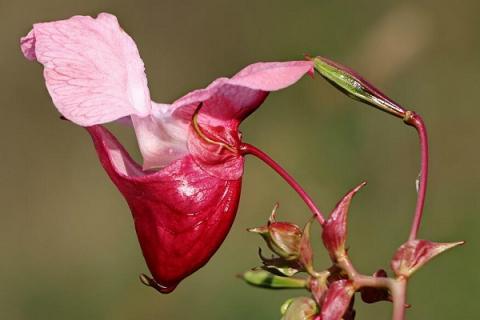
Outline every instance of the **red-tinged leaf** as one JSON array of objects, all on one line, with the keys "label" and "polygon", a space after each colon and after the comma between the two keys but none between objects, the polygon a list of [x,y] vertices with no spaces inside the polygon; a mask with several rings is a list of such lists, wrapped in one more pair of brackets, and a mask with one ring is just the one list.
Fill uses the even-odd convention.
[{"label": "red-tinged leaf", "polygon": [[328,274],[324,274],[326,275],[316,278],[312,278],[309,283],[309,289],[318,305],[323,305],[324,298],[327,291],[328,290],[327,281]]},{"label": "red-tinged leaf", "polygon": [[311,225],[313,220],[310,220],[305,226],[303,232],[303,234],[300,241],[300,253],[299,260],[300,262],[303,266],[310,274],[314,274],[313,263],[313,251],[311,246],[310,237],[310,233]]},{"label": "red-tinged leaf", "polygon": [[349,306],[347,309],[347,310],[343,316],[342,320],[354,320],[356,315],[356,311],[354,308],[355,296],[352,296],[352,298],[350,302]]},{"label": "red-tinged leaf", "polygon": [[399,247],[391,261],[391,267],[397,276],[402,276],[409,277],[417,270],[433,258],[443,252],[464,243],[463,241],[451,243],[437,243],[426,240],[410,240]]},{"label": "red-tinged leaf", "polygon": [[325,297],[322,307],[321,312],[321,320],[340,320],[343,316],[349,307],[352,297],[355,291],[353,284],[350,280],[340,280],[334,282],[330,285]]},{"label": "red-tinged leaf", "polygon": [[345,244],[347,236],[347,222],[349,206],[353,197],[367,182],[364,182],[346,194],[340,202],[336,206],[323,226],[323,231],[322,236],[323,242],[330,255],[333,260],[337,260],[338,257],[343,255],[346,253],[345,248]]},{"label": "red-tinged leaf", "polygon": [[297,273],[301,270],[303,270],[303,266],[299,264],[299,262],[295,260],[286,260],[280,257],[276,257],[272,256],[271,258],[267,258],[263,256],[260,247],[258,253],[263,265],[261,268],[274,274],[290,277]]}]

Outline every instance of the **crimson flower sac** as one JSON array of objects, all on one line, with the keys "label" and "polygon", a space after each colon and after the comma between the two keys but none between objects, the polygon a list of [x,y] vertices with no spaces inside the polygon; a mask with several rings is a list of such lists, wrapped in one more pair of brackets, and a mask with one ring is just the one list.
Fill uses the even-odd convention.
[{"label": "crimson flower sac", "polygon": [[[241,142],[239,128],[240,122],[262,104],[269,92],[279,90],[291,85],[313,70],[313,62],[307,61],[257,63],[246,67],[231,78],[218,78],[206,88],[191,92],[171,104],[162,104],[151,101],[144,66],[134,41],[119,25],[115,16],[102,12],[98,17],[76,16],[66,20],[35,24],[27,36],[21,38],[21,49],[26,58],[40,62],[44,67],[46,86],[57,109],[68,120],[87,129],[91,136],[102,165],[129,205],[142,251],[153,279],[142,275],[142,281],[164,293],[171,292],[180,281],[207,263],[226,237],[236,214],[240,194],[244,160],[239,150]],[[136,163],[112,134],[101,124],[118,121],[132,125],[143,157],[143,166]]]}]

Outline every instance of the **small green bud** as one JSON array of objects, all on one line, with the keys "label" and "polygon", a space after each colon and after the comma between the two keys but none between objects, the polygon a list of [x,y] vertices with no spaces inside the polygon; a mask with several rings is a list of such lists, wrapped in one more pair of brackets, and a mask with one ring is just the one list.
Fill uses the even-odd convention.
[{"label": "small green bud", "polygon": [[353,70],[347,67],[323,57],[318,56],[312,59],[314,63],[315,70],[337,88],[350,97],[373,106],[398,117],[404,118],[406,113],[405,109],[388,97]]},{"label": "small green bud", "polygon": [[275,275],[267,271],[263,270],[249,270],[242,275],[242,278],[249,284],[255,286],[264,288],[277,289],[284,289],[307,288],[307,280],[303,279],[291,277],[286,277]]}]

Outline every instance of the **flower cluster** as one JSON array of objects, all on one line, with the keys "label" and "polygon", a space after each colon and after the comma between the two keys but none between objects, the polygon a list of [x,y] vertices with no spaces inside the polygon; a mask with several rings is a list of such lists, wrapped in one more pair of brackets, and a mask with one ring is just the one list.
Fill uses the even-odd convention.
[{"label": "flower cluster", "polygon": [[[391,266],[397,278],[389,278],[385,270],[380,269],[371,276],[359,274],[354,267],[346,249],[348,212],[352,198],[366,183],[362,183],[344,196],[332,211],[328,219],[322,225],[322,236],[323,244],[330,256],[332,265],[323,271],[315,271],[313,264],[313,255],[310,240],[310,228],[312,220],[308,222],[303,230],[293,223],[275,221],[276,206],[266,226],[248,229],[248,231],[260,234],[268,246],[275,255],[267,259],[260,254],[262,265],[244,273],[243,278],[246,282],[254,286],[273,289],[282,289],[301,288],[310,292],[310,296],[297,297],[288,300],[281,306],[282,319],[326,320],[355,319],[354,298],[355,293],[359,292],[363,301],[367,303],[373,303],[381,301],[394,301],[393,296],[402,282],[408,280],[413,273],[438,254],[463,243],[436,243],[424,240],[418,240],[408,241],[399,248],[392,259]],[[402,308],[409,306],[405,304]]]},{"label": "flower cluster", "polygon": [[[249,230],[261,234],[269,247],[277,256],[267,259],[260,255],[263,265],[243,273],[244,280],[251,285],[275,289],[302,288],[310,292],[310,297],[299,297],[287,300],[281,307],[282,319],[323,320],[355,319],[354,296],[357,291],[365,303],[372,303],[383,301],[389,301],[394,303],[393,320],[403,320],[405,308],[409,306],[406,302],[406,285],[412,274],[437,255],[464,242],[440,243],[417,239],[417,234],[423,211],[426,187],[426,179],[428,171],[428,147],[426,131],[423,121],[416,113],[406,110],[389,98],[351,69],[325,58],[311,58],[315,65],[315,70],[335,86],[349,96],[378,108],[386,112],[403,119],[405,123],[416,128],[419,134],[422,155],[417,204],[409,239],[398,248],[391,261],[391,267],[396,277],[390,278],[385,270],[380,269],[371,276],[359,273],[355,268],[348,254],[347,245],[347,225],[349,208],[353,197],[366,183],[364,182],[349,192],[340,200],[327,219],[318,219],[322,228],[322,242],[331,259],[331,266],[321,271],[315,271],[313,264],[313,255],[309,241],[311,220],[302,231],[295,224],[275,221],[275,209],[266,226]],[[300,276],[303,271],[305,276]]]}]

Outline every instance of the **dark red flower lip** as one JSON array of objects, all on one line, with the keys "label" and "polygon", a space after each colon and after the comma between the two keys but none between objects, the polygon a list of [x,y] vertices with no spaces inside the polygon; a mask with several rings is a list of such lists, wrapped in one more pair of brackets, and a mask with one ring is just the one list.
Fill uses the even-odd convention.
[{"label": "dark red flower lip", "polygon": [[235,218],[241,190],[241,179],[233,180],[224,180],[211,175],[196,164],[191,155],[187,155],[161,170],[151,173],[143,171],[128,154],[124,148],[108,130],[101,126],[86,127],[92,138],[102,165],[127,202],[131,210],[139,242],[148,267],[153,277],[149,283],[163,294],[173,291],[179,282],[206,264],[224,240]]}]

